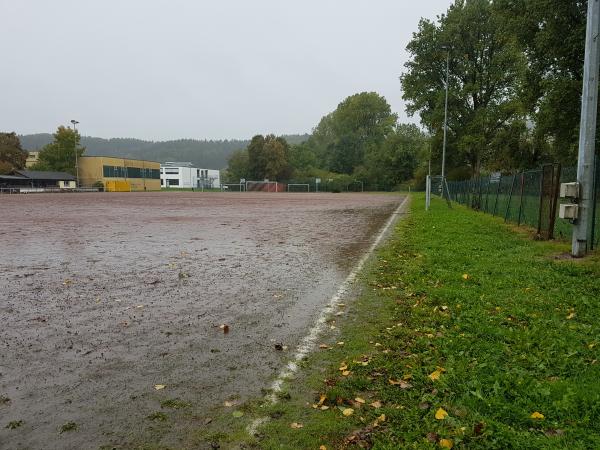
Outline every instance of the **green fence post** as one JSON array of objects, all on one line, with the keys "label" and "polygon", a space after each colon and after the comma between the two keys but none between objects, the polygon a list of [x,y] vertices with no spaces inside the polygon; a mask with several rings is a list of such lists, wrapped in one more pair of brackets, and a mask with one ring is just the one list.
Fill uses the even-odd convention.
[{"label": "green fence post", "polygon": [[512,184],[511,182],[511,187],[507,204],[506,208],[505,217],[505,222],[507,222],[511,204],[514,187],[516,179],[516,174],[514,174],[513,177]]},{"label": "green fence post", "polygon": [[524,188],[525,172],[521,172],[521,186],[520,193],[519,208],[518,219],[518,223],[519,227],[521,225],[522,215],[523,202],[524,192]]}]

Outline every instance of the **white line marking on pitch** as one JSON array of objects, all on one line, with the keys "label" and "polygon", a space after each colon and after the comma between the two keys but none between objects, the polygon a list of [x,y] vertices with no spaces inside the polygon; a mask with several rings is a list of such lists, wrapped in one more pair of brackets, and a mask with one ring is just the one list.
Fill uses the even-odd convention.
[{"label": "white line marking on pitch", "polygon": [[[277,394],[281,392],[282,388],[284,382],[298,371],[298,363],[301,361],[309,354],[316,344],[317,340],[324,330],[327,320],[331,314],[335,306],[348,292],[351,288],[352,284],[368,259],[378,246],[387,232],[391,225],[395,222],[397,215],[401,213],[408,199],[407,196],[392,214],[377,236],[375,240],[331,298],[328,303],[321,311],[315,323],[308,333],[299,344],[293,357],[281,371],[271,386],[271,393],[266,396],[266,400],[272,405],[278,403],[278,398]],[[268,421],[268,417],[256,418],[247,428],[247,432],[251,435],[254,435],[262,424]]]}]

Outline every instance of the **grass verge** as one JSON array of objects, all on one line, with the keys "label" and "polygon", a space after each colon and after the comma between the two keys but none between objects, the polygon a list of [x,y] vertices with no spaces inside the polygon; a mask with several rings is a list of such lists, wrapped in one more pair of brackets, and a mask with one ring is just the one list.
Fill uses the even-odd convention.
[{"label": "grass verge", "polygon": [[600,292],[600,260],[596,255],[580,262],[556,256],[568,251],[565,244],[533,241],[528,235],[503,224],[501,220],[456,206],[452,209],[435,200],[429,213],[424,212],[422,197],[414,196],[410,217],[398,224],[388,243],[380,251],[365,275],[361,298],[345,307],[347,314],[337,325],[342,331],[328,347],[309,356],[298,379],[289,381],[279,403],[257,409],[257,413],[270,417],[270,421],[261,427],[257,438],[245,444],[261,448],[305,449],[358,447],[386,449],[409,448],[600,448],[600,326],[598,319]]}]

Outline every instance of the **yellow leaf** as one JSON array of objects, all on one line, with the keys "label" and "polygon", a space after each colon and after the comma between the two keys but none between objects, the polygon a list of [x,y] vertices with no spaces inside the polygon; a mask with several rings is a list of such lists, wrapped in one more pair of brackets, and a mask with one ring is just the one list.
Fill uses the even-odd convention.
[{"label": "yellow leaf", "polygon": [[224,404],[225,407],[230,407],[234,406],[235,403],[230,401],[225,401]]},{"label": "yellow leaf", "polygon": [[295,423],[291,423],[290,426],[293,429],[298,429],[303,428],[303,424],[294,422]]},{"label": "yellow leaf", "polygon": [[321,445],[319,448],[319,450],[327,450],[327,447],[325,445]]},{"label": "yellow leaf", "polygon": [[342,414],[347,417],[352,415],[354,413],[354,409],[350,408],[347,408],[342,411]]},{"label": "yellow leaf", "polygon": [[163,390],[166,386],[167,385],[160,384],[156,384],[155,386],[154,384],[154,389],[157,390]]},{"label": "yellow leaf", "polygon": [[436,412],[435,414],[435,418],[438,420],[444,420],[448,415],[448,414],[443,408],[439,408]]},{"label": "yellow leaf", "polygon": [[439,443],[440,447],[445,448],[451,449],[453,447],[453,443],[451,440],[447,439],[440,439]]},{"label": "yellow leaf", "polygon": [[323,405],[319,408],[324,411],[324,410],[328,410],[329,408],[329,406]]},{"label": "yellow leaf", "polygon": [[342,375],[344,376],[348,376],[352,373],[350,372],[352,371],[346,370],[342,372]]},{"label": "yellow leaf", "polygon": [[318,404],[318,406],[324,405],[323,404],[326,399],[327,398],[325,394],[321,394],[320,397]]},{"label": "yellow leaf", "polygon": [[530,417],[530,418],[535,419],[542,420],[546,417],[544,415],[536,411],[537,412],[532,413]]},{"label": "yellow leaf", "polygon": [[436,381],[440,379],[441,375],[441,371],[439,370],[435,370],[435,371],[431,373],[428,377],[433,381]]},{"label": "yellow leaf", "polygon": [[464,280],[468,280],[470,277],[470,275],[466,273],[462,275],[462,277]]},{"label": "yellow leaf", "polygon": [[382,407],[382,402],[380,401],[376,401],[372,403],[371,402],[370,406],[376,409],[378,409]]},{"label": "yellow leaf", "polygon": [[347,370],[348,367],[346,363],[343,363],[339,368],[338,370],[341,371]]},{"label": "yellow leaf", "polygon": [[321,349],[329,349],[329,346],[325,344],[320,344],[319,347]]},{"label": "yellow leaf", "polygon": [[385,414],[380,415],[377,419],[377,421],[381,422],[385,422],[386,420],[386,418]]},{"label": "yellow leaf", "polygon": [[356,397],[355,400],[357,403],[364,404],[365,402],[365,400],[359,397]]},{"label": "yellow leaf", "polygon": [[575,312],[571,312],[566,318],[568,320],[569,320],[573,319],[576,315],[576,313]]},{"label": "yellow leaf", "polygon": [[338,346],[342,346],[346,343],[342,341],[338,342],[337,343]]}]

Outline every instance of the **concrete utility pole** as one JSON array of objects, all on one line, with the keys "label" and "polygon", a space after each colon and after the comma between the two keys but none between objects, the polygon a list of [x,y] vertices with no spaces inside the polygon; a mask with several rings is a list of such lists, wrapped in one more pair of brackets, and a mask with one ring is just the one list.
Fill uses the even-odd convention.
[{"label": "concrete utility pole", "polygon": [[[79,188],[79,180],[78,161],[77,148],[77,144],[75,141],[75,149],[74,147],[75,152],[75,156],[76,174],[76,188]],[[75,120],[71,120],[71,122],[73,126],[73,130],[75,134],[77,133],[76,126],[79,122]]]},{"label": "concrete utility pole", "polygon": [[588,7],[585,56],[580,130],[577,179],[580,187],[579,200],[579,217],[575,222],[573,230],[572,253],[573,257],[583,257],[587,252],[591,243],[592,227],[594,175],[595,165],[595,143],[597,118],[598,80],[600,56],[599,34],[600,30],[600,0],[588,0]]}]

